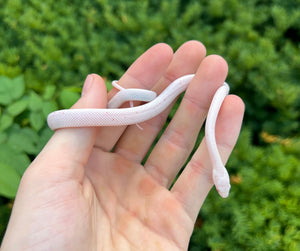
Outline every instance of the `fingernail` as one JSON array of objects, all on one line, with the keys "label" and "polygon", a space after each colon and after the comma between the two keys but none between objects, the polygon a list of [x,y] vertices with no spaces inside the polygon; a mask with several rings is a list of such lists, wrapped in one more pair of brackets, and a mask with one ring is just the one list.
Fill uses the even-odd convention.
[{"label": "fingernail", "polygon": [[84,96],[88,91],[92,85],[93,81],[94,78],[92,74],[89,74],[86,79],[84,83],[84,87],[83,85],[81,96]]}]

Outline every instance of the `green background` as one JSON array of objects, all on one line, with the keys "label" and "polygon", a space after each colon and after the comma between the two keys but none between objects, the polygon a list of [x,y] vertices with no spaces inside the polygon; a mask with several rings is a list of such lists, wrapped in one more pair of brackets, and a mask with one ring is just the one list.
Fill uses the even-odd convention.
[{"label": "green background", "polygon": [[0,4],[0,237],[4,233],[17,188],[22,174],[31,161],[36,156],[52,134],[46,124],[46,115],[53,110],[70,107],[80,96],[81,87],[86,75],[92,72],[100,74],[108,80],[118,79],[132,62],[143,52],[155,43],[162,42],[170,44],[175,51],[185,41],[193,39],[203,42],[209,54],[221,54],[229,63],[229,74],[227,80],[231,87],[231,92],[240,96],[247,105],[243,128],[237,145],[227,165],[231,177],[232,189],[228,199],[221,199],[213,188],[200,213],[188,250],[300,250],[300,52],[300,0],[247,0],[243,1],[233,0],[131,0],[125,1],[93,0],[89,1],[19,0],[2,0]]}]

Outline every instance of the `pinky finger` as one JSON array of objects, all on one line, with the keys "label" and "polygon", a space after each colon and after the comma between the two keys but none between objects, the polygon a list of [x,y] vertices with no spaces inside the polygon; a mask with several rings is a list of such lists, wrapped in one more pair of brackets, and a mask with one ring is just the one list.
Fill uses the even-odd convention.
[{"label": "pinky finger", "polygon": [[[212,174],[212,167],[205,140],[203,139],[199,147],[193,156],[191,160],[187,165],[172,188],[171,191],[187,212],[191,219],[195,221],[202,205],[209,192],[213,185]],[[239,97],[232,95],[228,95],[225,99],[222,105],[216,124],[216,140],[219,152],[223,163],[226,163],[233,149],[238,137],[243,119],[244,109],[243,101]]]}]

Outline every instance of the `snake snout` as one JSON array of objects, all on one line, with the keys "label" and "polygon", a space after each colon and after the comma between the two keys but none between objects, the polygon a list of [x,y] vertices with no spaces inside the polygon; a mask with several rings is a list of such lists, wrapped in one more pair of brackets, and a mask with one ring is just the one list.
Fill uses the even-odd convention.
[{"label": "snake snout", "polygon": [[221,197],[225,198],[228,197],[231,186],[230,185],[229,175],[227,173],[223,173],[223,175],[221,175],[217,172],[213,172],[213,177],[215,185],[216,188]]}]

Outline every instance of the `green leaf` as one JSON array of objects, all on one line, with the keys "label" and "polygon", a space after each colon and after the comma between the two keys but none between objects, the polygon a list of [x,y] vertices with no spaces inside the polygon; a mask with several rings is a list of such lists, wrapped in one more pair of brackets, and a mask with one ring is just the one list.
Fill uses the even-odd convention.
[{"label": "green leaf", "polygon": [[39,137],[36,132],[29,128],[24,128],[26,129],[19,129],[15,131],[14,130],[8,138],[8,139],[7,143],[15,150],[19,152],[25,152],[29,154],[37,154],[39,150],[38,148],[37,150],[37,142],[39,141]]},{"label": "green leaf", "polygon": [[15,151],[10,145],[6,144],[2,144],[1,146],[0,144],[0,162],[4,164],[8,165],[14,168],[17,173],[21,176],[24,172],[30,163],[30,160],[26,154]]},{"label": "green leaf", "polygon": [[14,117],[20,114],[27,108],[28,104],[28,100],[26,99],[22,99],[13,103],[7,107],[7,112]]},{"label": "green leaf", "polygon": [[44,127],[46,128],[42,129],[41,133],[39,133],[39,140],[37,142],[37,149],[40,151],[45,145],[53,134],[53,131],[48,127]]},{"label": "green leaf", "polygon": [[13,117],[10,115],[5,113],[1,115],[0,120],[0,131],[3,131],[12,125],[13,121]]},{"label": "green leaf", "polygon": [[0,181],[0,195],[4,196],[8,198],[14,198],[17,192],[21,177],[20,176],[14,169],[14,168],[6,164],[0,162],[0,174],[1,172]]},{"label": "green leaf", "polygon": [[0,233],[3,233],[0,235],[0,239],[3,239],[3,235],[5,232],[6,227],[8,223],[11,212],[11,207],[9,203],[5,204],[4,205],[2,201],[0,201],[1,206],[0,207]]},{"label": "green leaf", "polygon": [[29,116],[29,120],[32,127],[34,129],[37,131],[41,129],[43,126],[45,122],[45,120],[44,116],[42,112],[38,112],[39,111],[35,112],[31,112]]},{"label": "green leaf", "polygon": [[7,134],[3,132],[0,132],[0,144],[3,144],[7,139]]},{"label": "green leaf", "polygon": [[9,78],[4,76],[0,76],[0,104],[5,105],[7,105],[13,101],[19,98],[24,94],[25,86],[23,76],[15,77],[17,78],[11,79]]},{"label": "green leaf", "polygon": [[35,111],[40,111],[42,109],[43,101],[41,97],[39,95],[32,91],[30,94],[29,99],[29,109],[32,111],[37,112]]},{"label": "green leaf", "polygon": [[44,117],[47,118],[48,114],[58,109],[58,107],[55,101],[47,101],[43,103],[42,110]]},{"label": "green leaf", "polygon": [[8,78],[4,76],[0,76],[0,104],[5,105],[9,104],[12,100],[11,90],[10,85],[11,87],[11,79]]},{"label": "green leaf", "polygon": [[44,101],[45,100],[48,100],[52,98],[55,93],[56,89],[56,86],[52,85],[47,85],[49,86],[46,86],[43,96]]},{"label": "green leaf", "polygon": [[76,92],[73,91],[69,89],[63,89],[61,93],[59,99],[61,104],[63,108],[70,108],[80,97],[80,95]]},{"label": "green leaf", "polygon": [[23,96],[25,89],[25,85],[23,76],[22,75],[17,77],[13,79],[12,78],[13,89],[13,93],[12,93],[14,100],[21,98]]}]

